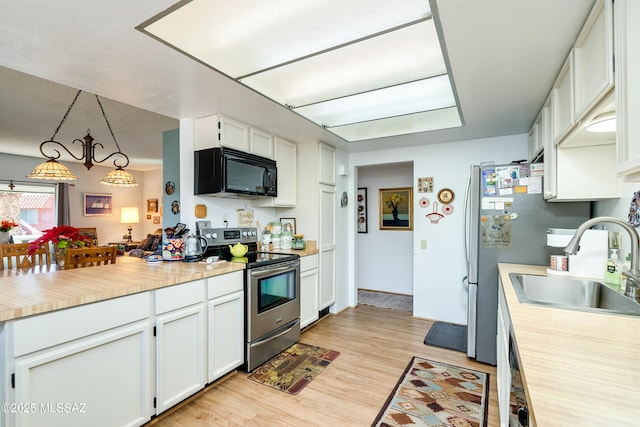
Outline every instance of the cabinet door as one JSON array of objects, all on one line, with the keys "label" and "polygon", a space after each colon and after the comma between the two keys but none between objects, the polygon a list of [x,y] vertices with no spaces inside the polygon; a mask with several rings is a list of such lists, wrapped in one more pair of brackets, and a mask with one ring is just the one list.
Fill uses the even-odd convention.
[{"label": "cabinet door", "polygon": [[249,127],[244,123],[222,116],[218,116],[219,124],[219,145],[236,149],[241,151],[248,152],[250,151],[249,142]]},{"label": "cabinet door", "polygon": [[319,183],[324,184],[331,185],[335,185],[335,173],[336,169],[335,164],[335,148],[322,143],[319,143]]},{"label": "cabinet door", "polygon": [[540,114],[531,128],[528,135],[528,158],[529,162],[533,162],[538,155],[541,148],[540,127],[540,123],[541,117]]},{"label": "cabinet door", "polygon": [[253,154],[271,159],[275,159],[274,148],[274,139],[272,135],[258,129],[254,128],[249,128],[249,151]]},{"label": "cabinet door", "polygon": [[335,253],[336,248],[335,239],[335,227],[336,192],[335,187],[326,185],[320,185],[319,206],[320,211],[319,248],[319,272],[320,276],[319,309],[321,310],[331,305],[335,302]]},{"label": "cabinet door", "polygon": [[616,70],[615,74],[616,82],[616,108],[617,124],[616,134],[617,156],[617,172],[631,181],[640,181],[640,123],[638,119],[640,115],[640,70],[640,20],[640,2],[632,0],[616,0],[614,4],[615,11],[616,45]]},{"label": "cabinet door", "polygon": [[244,291],[240,291],[221,296],[209,301],[208,332],[208,380],[210,383],[236,368],[244,364]]},{"label": "cabinet door", "polygon": [[194,120],[194,150],[199,150],[217,147],[219,146],[219,140],[218,117],[217,115],[211,115],[209,116],[201,117]]},{"label": "cabinet door", "polygon": [[276,136],[274,139],[275,158],[277,166],[278,178],[277,184],[278,196],[274,198],[255,199],[252,203],[257,206],[295,207],[297,202],[297,146],[292,142],[283,139]]},{"label": "cabinet door", "polygon": [[303,328],[319,319],[318,300],[318,296],[319,276],[317,267],[305,271],[301,271],[300,280],[300,311],[301,327]]},{"label": "cabinet door", "polygon": [[151,324],[147,321],[142,321],[38,352],[20,357],[15,362],[15,402],[20,403],[31,403],[37,405],[37,411],[16,414],[15,425],[35,427],[40,426],[131,426],[142,425],[151,418],[152,411],[151,380]]},{"label": "cabinet door", "polygon": [[497,366],[496,368],[500,426],[509,426],[510,403],[511,381],[511,374],[509,362],[509,321],[504,298],[502,294],[502,284],[500,281],[497,326]]},{"label": "cabinet door", "polygon": [[573,103],[573,51],[572,49],[561,70],[552,89],[553,117],[552,121],[553,125],[553,136],[554,142],[558,142],[561,138],[565,136],[574,124]]},{"label": "cabinet door", "polygon": [[543,147],[544,159],[544,175],[543,179],[544,193],[544,198],[549,199],[556,196],[556,147],[552,133],[552,104],[550,95],[545,102],[541,114],[542,119],[540,123],[540,136]]},{"label": "cabinet door", "polygon": [[157,404],[156,413],[161,413],[204,387],[206,383],[206,306],[204,302],[157,316],[156,321],[156,398]]},{"label": "cabinet door", "polygon": [[289,141],[276,137],[275,140],[276,160],[278,169],[278,196],[273,200],[276,206],[296,206],[297,175],[296,145]]},{"label": "cabinet door", "polygon": [[613,88],[613,31],[612,0],[597,0],[576,42],[574,52],[574,90],[575,112],[574,121],[578,122]]}]

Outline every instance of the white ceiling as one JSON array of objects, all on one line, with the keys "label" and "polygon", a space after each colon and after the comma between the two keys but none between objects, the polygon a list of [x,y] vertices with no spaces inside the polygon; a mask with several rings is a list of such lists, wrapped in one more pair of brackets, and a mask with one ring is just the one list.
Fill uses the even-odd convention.
[{"label": "white ceiling", "polygon": [[451,68],[465,125],[459,128],[349,143],[283,107],[140,32],[135,27],[173,5],[170,0],[111,1],[107,2],[67,0],[63,3],[32,0],[0,0],[0,152],[39,156],[38,145],[52,135],[78,88],[84,91],[59,134],[64,142],[84,136],[87,130],[111,152],[115,148],[92,94],[99,94],[121,148],[131,159],[131,169],[145,170],[159,167],[161,152],[161,131],[178,127],[177,119],[222,113],[295,141],[319,139],[351,152],[526,133],[542,104],[594,0],[540,0],[524,2],[509,0],[436,0],[431,6],[439,14]]}]

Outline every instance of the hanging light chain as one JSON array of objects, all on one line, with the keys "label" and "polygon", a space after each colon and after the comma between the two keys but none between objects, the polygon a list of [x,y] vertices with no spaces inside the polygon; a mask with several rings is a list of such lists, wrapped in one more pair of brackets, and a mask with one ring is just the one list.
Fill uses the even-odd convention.
[{"label": "hanging light chain", "polygon": [[117,148],[119,153],[122,153],[113,131],[111,127],[103,107],[101,103],[97,94],[95,96],[98,104],[102,112],[102,114],[105,120],[112,137]]},{"label": "hanging light chain", "polygon": [[82,90],[78,90],[78,91],[75,97],[69,106],[68,109],[62,119],[60,123],[56,129],[53,135],[50,139],[52,142],[59,131],[66,120],[70,112],[78,98]]}]

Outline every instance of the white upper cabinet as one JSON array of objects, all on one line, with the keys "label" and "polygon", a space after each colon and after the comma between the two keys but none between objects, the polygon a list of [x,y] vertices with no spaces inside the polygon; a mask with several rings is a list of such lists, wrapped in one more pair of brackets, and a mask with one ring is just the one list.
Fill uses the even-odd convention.
[{"label": "white upper cabinet", "polygon": [[335,174],[336,170],[335,163],[335,148],[325,144],[321,143],[319,145],[319,183],[324,184],[331,185],[335,185]]},{"label": "white upper cabinet", "polygon": [[255,199],[252,203],[256,206],[289,207],[295,207],[297,200],[297,153],[296,144],[276,136],[273,138],[275,158],[277,169],[277,197]]},{"label": "white upper cabinet", "polygon": [[640,42],[640,2],[636,0],[615,0],[616,56],[616,120],[617,170],[620,175],[625,177],[627,181],[640,181],[640,95]]},{"label": "white upper cabinet", "polygon": [[611,0],[598,0],[594,6],[584,26],[577,39],[574,50],[574,123],[580,120],[612,89],[614,82],[613,57],[613,6]]},{"label": "white upper cabinet", "polygon": [[574,107],[573,96],[573,49],[565,62],[554,84],[551,92],[553,108],[552,107],[553,117],[553,138],[556,143],[566,135],[574,124],[574,115],[573,111]]},{"label": "white upper cabinet", "polygon": [[249,151],[253,154],[271,159],[275,159],[274,146],[274,136],[257,128],[249,127]]},{"label": "white upper cabinet", "polygon": [[544,189],[544,198],[548,199],[556,196],[556,148],[552,133],[552,108],[551,95],[549,95],[540,113],[540,124],[539,133],[541,142],[543,147],[544,159],[544,178],[543,183]]},{"label": "white upper cabinet", "polygon": [[249,126],[233,119],[216,114],[199,118],[195,120],[194,129],[195,138],[194,145],[194,149],[198,150],[222,146],[233,148],[245,152],[250,152],[249,135]]},{"label": "white upper cabinet", "polygon": [[541,152],[543,147],[542,144],[541,132],[542,120],[542,110],[530,130],[528,136],[528,158],[529,162],[533,162],[537,159]]}]

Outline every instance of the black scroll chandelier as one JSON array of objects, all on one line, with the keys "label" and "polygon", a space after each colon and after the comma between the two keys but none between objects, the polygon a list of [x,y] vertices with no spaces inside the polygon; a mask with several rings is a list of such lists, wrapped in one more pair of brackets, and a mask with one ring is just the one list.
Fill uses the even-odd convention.
[{"label": "black scroll chandelier", "polygon": [[[63,118],[50,139],[41,143],[40,151],[48,160],[35,168],[27,177],[35,179],[62,181],[77,180],[77,178],[68,168],[57,161],[61,156],[60,148],[65,151],[72,157],[79,161],[84,161],[84,166],[89,170],[96,163],[102,163],[113,157],[113,163],[116,168],[103,178],[100,183],[113,186],[130,187],[138,185],[134,177],[124,169],[129,163],[129,158],[120,148],[98,95],[94,95],[98,104],[117,149],[118,150],[101,159],[97,159],[95,155],[96,148],[104,149],[103,144],[94,142],[89,129],[83,140],[74,139],[72,143],[79,143],[82,148],[82,155],[76,155],[61,143],[54,140],[57,135],[82,91],[78,90],[77,94],[69,106]],[[45,154],[45,148],[49,149],[53,154]]]}]

